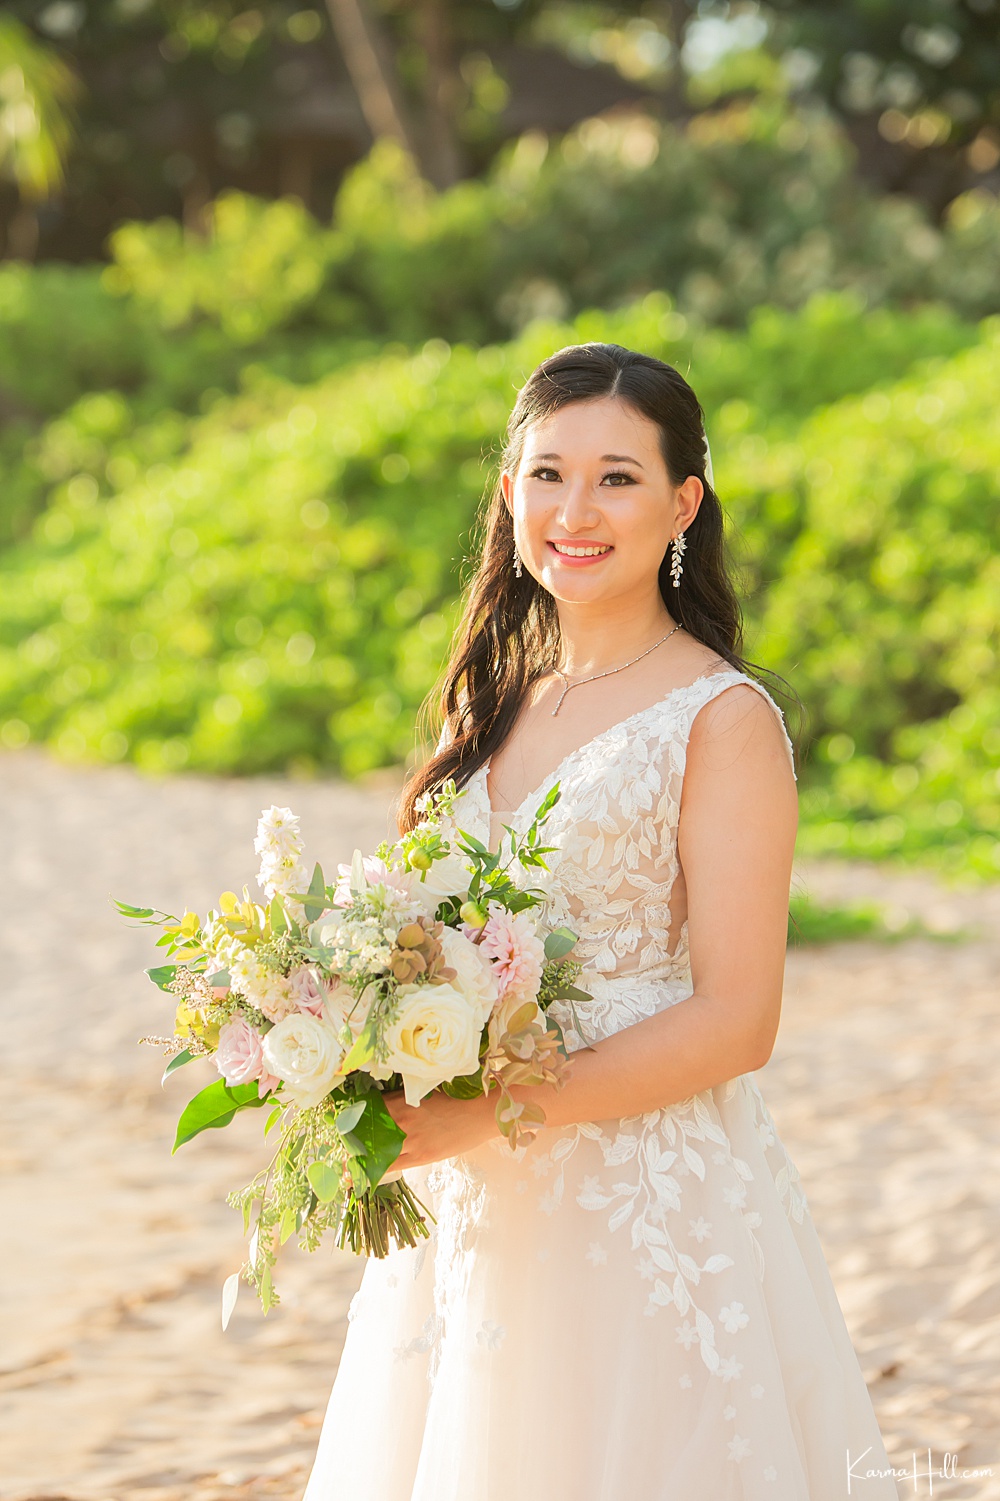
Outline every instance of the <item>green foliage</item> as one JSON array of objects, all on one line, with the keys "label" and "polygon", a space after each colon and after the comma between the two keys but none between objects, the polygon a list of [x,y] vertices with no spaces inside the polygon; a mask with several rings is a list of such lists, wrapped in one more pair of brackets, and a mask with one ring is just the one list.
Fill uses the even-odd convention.
[{"label": "green foliage", "polygon": [[22,197],[44,199],[63,185],[65,178],[65,160],[73,138],[73,104],[80,91],[75,73],[56,52],[40,43],[27,26],[9,14],[0,16],[0,175],[14,181]]},{"label": "green foliage", "polygon": [[[407,755],[414,710],[437,669],[453,614],[459,549],[483,485],[482,453],[497,442],[512,391],[543,352],[576,338],[613,337],[695,368],[710,418],[720,489],[731,500],[765,661],[787,672],[813,710],[817,752],[805,792],[813,823],[829,846],[859,817],[852,841],[879,827],[884,850],[915,765],[933,749],[934,788],[951,782],[968,740],[978,743],[983,783],[974,800],[976,832],[991,838],[987,704],[943,732],[942,713],[976,702],[991,659],[990,579],[976,530],[995,507],[989,400],[998,355],[990,323],[974,347],[888,390],[876,390],[878,373],[898,374],[932,346],[948,355],[974,336],[938,309],[911,320],[885,312],[868,320],[853,299],[818,299],[799,318],[761,309],[744,337],[718,331],[694,335],[665,299],[650,298],[627,314],[586,314],[574,328],[538,326],[514,345],[477,351],[432,341],[419,356],[388,355],[304,389],[260,375],[242,395],[163,434],[163,419],[133,427],[123,398],[91,397],[43,435],[42,452],[62,446],[67,467],[91,460],[60,488],[32,543],[9,556],[0,611],[0,691],[6,714],[70,755],[132,757],[150,769],[258,770],[290,763],[358,771]],[[912,840],[950,845],[968,829],[966,811],[950,826],[940,813],[941,794]],[[830,403],[802,422],[806,388]]]},{"label": "green foliage", "polygon": [[[38,431],[29,459],[49,504],[29,539],[0,555],[0,743],[46,740],[66,757],[132,759],[147,770],[363,772],[410,754],[415,710],[438,672],[450,632],[470,529],[515,391],[543,355],[576,340],[609,339],[667,358],[691,378],[706,409],[718,483],[746,584],[751,654],[792,681],[807,705],[802,785],[802,849],[927,859],[996,875],[1000,754],[997,677],[997,438],[992,396],[1000,376],[997,319],[970,326],[939,304],[902,313],[849,292],[816,294],[798,311],[761,306],[742,329],[708,328],[656,292],[619,311],[581,313],[572,324],[536,320],[514,342],[477,348],[436,338],[342,365],[334,344],[323,377],[295,380],[258,360],[231,396],[217,390],[201,411],[149,405],[148,392],[91,391]],[[223,338],[203,307],[184,339]]]},{"label": "green foliage", "polygon": [[778,94],[768,94],[696,117],[685,128],[635,118],[585,121],[557,145],[535,131],[504,150],[486,176],[437,193],[420,177],[411,159],[394,143],[382,140],[342,184],[331,228],[320,227],[293,201],[263,204],[229,191],[214,204],[204,238],[185,233],[172,221],[124,226],[111,240],[116,260],[107,284],[141,303],[166,328],[216,325],[241,345],[259,345],[281,329],[296,335],[396,339],[412,345],[430,337],[487,342],[505,338],[539,315],[567,316],[588,307],[624,305],[653,289],[667,289],[684,315],[739,327],[759,303],[800,308],[816,291],[853,287],[869,305],[943,298],[974,318],[1000,309],[1000,273],[993,248],[1000,210],[980,192],[955,199],[942,230],[913,201],[870,196],[853,173],[852,147],[836,123],[819,112],[793,108]]},{"label": "green foliage", "polygon": [[803,790],[801,850],[882,856],[932,855],[995,876],[1000,864],[1000,687],[1000,559],[996,554],[1000,444],[992,396],[1000,376],[1000,319],[983,322],[978,344],[947,360],[923,361],[901,382],[835,403],[809,417],[791,439],[766,442],[756,430],[738,438],[733,428],[716,473],[742,536],[750,578],[756,653],[790,677],[811,711],[807,735],[815,748]]},{"label": "green foliage", "polygon": [[[218,324],[229,339],[238,346],[256,343],[314,298],[322,283],[331,248],[330,238],[294,199],[267,204],[231,190],[218,196],[211,208],[205,234],[186,233],[174,219],[161,219],[150,225],[127,223],[110,237],[115,262],[104,278],[108,288],[132,293],[139,302],[150,305],[163,328],[172,329],[189,323],[199,316]],[[181,276],[169,272],[181,267]]]},{"label": "green foliage", "polygon": [[262,1107],[267,1101],[258,1097],[257,1082],[229,1087],[223,1079],[217,1079],[199,1092],[187,1105],[178,1122],[173,1152],[206,1129],[224,1128],[242,1110]]}]

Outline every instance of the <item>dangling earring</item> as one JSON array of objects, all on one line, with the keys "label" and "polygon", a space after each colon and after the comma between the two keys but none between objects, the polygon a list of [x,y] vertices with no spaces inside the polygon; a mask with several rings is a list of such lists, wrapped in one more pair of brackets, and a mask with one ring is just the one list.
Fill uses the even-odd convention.
[{"label": "dangling earring", "polygon": [[515,542],[513,549],[513,562],[515,577],[519,580],[522,576],[522,562]]},{"label": "dangling earring", "polygon": [[673,587],[679,588],[681,575],[683,571],[682,556],[686,546],[686,541],[683,530],[673,540],[673,552],[670,571]]}]

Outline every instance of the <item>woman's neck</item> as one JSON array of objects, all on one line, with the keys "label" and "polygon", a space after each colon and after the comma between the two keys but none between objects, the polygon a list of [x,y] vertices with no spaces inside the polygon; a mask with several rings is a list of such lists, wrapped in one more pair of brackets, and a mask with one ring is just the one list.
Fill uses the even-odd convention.
[{"label": "woman's neck", "polygon": [[672,628],[675,623],[657,592],[656,600],[638,609],[634,602],[604,605],[582,605],[557,602],[561,641],[557,664],[566,675],[572,678],[614,667],[645,650]]}]

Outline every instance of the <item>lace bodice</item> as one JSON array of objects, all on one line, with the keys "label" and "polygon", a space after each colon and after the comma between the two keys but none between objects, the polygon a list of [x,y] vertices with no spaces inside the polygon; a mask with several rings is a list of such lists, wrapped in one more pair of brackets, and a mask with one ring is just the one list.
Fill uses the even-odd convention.
[{"label": "lace bodice", "polygon": [[[569,1050],[616,1031],[691,993],[685,880],[678,856],[678,824],[688,741],[697,712],[730,686],[747,684],[767,698],[780,719],[794,773],[794,758],[780,709],[760,683],[734,668],[708,673],[610,727],[570,753],[503,821],[521,832],[544,796],[558,780],[561,796],[545,827],[546,842],[558,847],[548,858],[549,870],[522,872],[522,880],[547,892],[547,923],[565,924],[578,934],[576,956],[586,965],[586,987],[595,999],[586,1009],[585,1038],[576,1029],[568,1003],[554,1003],[550,1013],[563,1028]],[[487,790],[488,762],[475,773],[455,806],[455,823],[485,842],[490,840],[492,815]]]}]

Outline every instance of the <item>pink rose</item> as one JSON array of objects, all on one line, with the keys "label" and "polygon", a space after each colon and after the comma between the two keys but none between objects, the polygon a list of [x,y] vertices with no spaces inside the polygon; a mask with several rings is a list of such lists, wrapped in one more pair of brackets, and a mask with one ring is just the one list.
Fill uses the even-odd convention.
[{"label": "pink rose", "polygon": [[289,977],[292,997],[299,1011],[316,1016],[322,1016],[327,992],[320,978],[313,969],[304,966],[296,971]]},{"label": "pink rose", "polygon": [[280,1080],[265,1069],[261,1036],[240,1013],[220,1028],[219,1043],[215,1056],[216,1067],[228,1086],[233,1086],[258,1081],[260,1095],[263,1096],[277,1088]]}]

